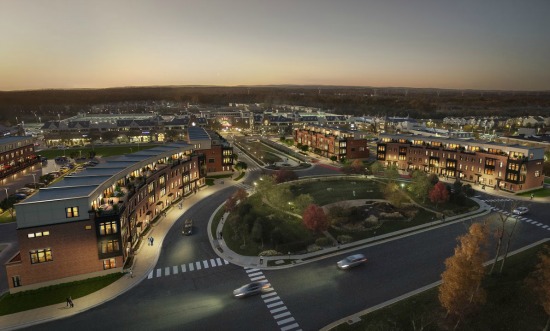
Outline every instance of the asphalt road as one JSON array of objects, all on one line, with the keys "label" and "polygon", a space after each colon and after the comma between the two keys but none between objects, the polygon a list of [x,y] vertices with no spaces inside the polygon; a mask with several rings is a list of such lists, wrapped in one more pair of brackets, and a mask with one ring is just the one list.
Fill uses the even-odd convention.
[{"label": "asphalt road", "polygon": [[[292,268],[263,272],[290,313],[303,330],[316,330],[336,320],[406,293],[439,280],[444,268],[443,261],[452,254],[458,236],[465,233],[470,221],[450,224],[409,236],[328,257]],[[120,328],[138,330],[280,330],[267,305],[259,296],[237,299],[231,297],[232,290],[250,281],[245,269],[231,264],[147,279],[130,291],[103,305],[73,317],[37,326],[30,329],[69,329],[76,328],[87,330]],[[156,268],[171,268],[176,265],[217,258],[206,238],[206,221],[211,213],[233,190],[228,188],[215,194],[210,198],[194,206],[181,217],[168,235]],[[547,237],[550,232],[536,225],[520,222],[517,227],[512,249],[518,248]],[[369,258],[367,264],[348,271],[340,271],[335,267],[336,261],[353,252],[362,252]],[[195,220],[196,230],[194,235],[187,237],[181,235],[182,221],[189,216]],[[530,203],[530,218],[545,222],[543,204]],[[498,201],[499,205],[510,201]]]}]

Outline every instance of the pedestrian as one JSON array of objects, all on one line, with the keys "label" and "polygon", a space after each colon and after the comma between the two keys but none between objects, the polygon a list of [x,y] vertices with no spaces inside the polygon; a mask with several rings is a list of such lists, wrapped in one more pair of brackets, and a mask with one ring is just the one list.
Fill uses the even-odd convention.
[{"label": "pedestrian", "polygon": [[148,242],[149,247],[151,244],[151,237],[149,237],[147,238]]},{"label": "pedestrian", "polygon": [[71,296],[68,297],[68,302],[71,308],[75,307],[74,306],[74,304],[72,300]]},{"label": "pedestrian", "polygon": [[534,196],[533,192],[532,194],[531,192],[530,199],[533,200]]},{"label": "pedestrian", "polygon": [[153,246],[154,240],[153,236],[152,238],[151,236],[151,246]]},{"label": "pedestrian", "polygon": [[129,272],[130,278],[133,278],[133,271],[130,267]]},{"label": "pedestrian", "polygon": [[71,303],[70,304],[71,300],[70,302],[70,297],[67,297],[66,300],[66,307],[70,307]]}]

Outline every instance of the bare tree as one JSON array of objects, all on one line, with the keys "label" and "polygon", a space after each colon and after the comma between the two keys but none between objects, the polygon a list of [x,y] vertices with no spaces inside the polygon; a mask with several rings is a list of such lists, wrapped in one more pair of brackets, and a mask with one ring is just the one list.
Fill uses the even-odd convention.
[{"label": "bare tree", "polygon": [[502,274],[506,258],[509,251],[510,245],[518,220],[513,214],[512,211],[518,207],[519,201],[513,201],[507,209],[504,204],[500,204],[502,208],[498,208],[497,217],[499,225],[495,231],[495,236],[497,239],[497,243],[495,255],[494,262],[488,274],[492,275],[499,261],[498,260],[500,255],[505,237],[507,239],[505,247],[504,255],[500,262],[499,274]]}]

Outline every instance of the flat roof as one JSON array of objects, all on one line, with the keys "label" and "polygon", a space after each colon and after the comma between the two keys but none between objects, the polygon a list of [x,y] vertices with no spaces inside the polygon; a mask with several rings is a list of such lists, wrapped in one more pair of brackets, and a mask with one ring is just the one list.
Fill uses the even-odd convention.
[{"label": "flat roof", "polygon": [[142,162],[155,162],[154,157],[164,154],[169,155],[187,150],[191,150],[192,146],[186,143],[170,143],[130,154],[120,156],[99,164],[97,166],[87,168],[82,171],[66,176],[58,182],[44,188],[40,188],[37,193],[18,204],[36,203],[53,200],[69,199],[79,197],[88,197],[101,185],[111,180],[116,175],[133,166],[137,165]]}]

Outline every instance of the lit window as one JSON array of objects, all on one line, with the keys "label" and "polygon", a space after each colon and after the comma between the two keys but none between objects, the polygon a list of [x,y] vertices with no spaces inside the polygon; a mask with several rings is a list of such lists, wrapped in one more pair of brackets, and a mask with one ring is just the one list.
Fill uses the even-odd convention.
[{"label": "lit window", "polygon": [[118,252],[119,250],[119,241],[117,240],[108,240],[110,241],[105,241],[101,243],[101,253],[107,253]]},{"label": "lit window", "polygon": [[33,233],[29,233],[28,236],[28,238],[34,238],[35,236],[35,234]]},{"label": "lit window", "polygon": [[103,264],[104,270],[115,268],[116,268],[116,261],[113,257],[112,259],[103,260]]},{"label": "lit window", "polygon": [[99,227],[100,231],[100,235],[113,234],[118,232],[117,229],[117,223],[115,222],[109,222],[105,223],[100,223]]},{"label": "lit window", "polygon": [[32,250],[30,252],[31,264],[43,263],[44,262],[53,261],[51,249],[47,248],[48,249],[44,249]]},{"label": "lit window", "polygon": [[79,212],[78,207],[70,207],[66,208],[66,217],[69,218],[77,217],[79,216]]},{"label": "lit window", "polygon": [[91,228],[91,225],[86,225],[85,228],[85,230],[91,230],[92,226]]}]

